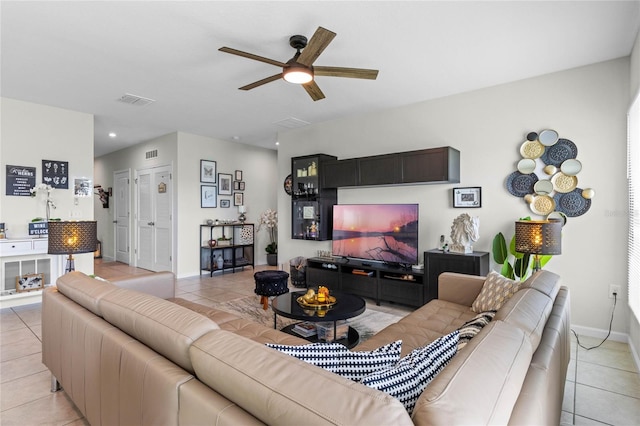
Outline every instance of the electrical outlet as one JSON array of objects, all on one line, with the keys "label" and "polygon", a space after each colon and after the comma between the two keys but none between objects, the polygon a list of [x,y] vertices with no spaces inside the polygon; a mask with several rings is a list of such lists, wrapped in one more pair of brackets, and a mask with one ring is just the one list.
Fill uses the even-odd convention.
[{"label": "electrical outlet", "polygon": [[617,296],[615,297],[620,298],[621,294],[621,287],[618,285],[610,285],[609,288],[609,298],[613,299],[614,298],[613,294],[616,293]]}]

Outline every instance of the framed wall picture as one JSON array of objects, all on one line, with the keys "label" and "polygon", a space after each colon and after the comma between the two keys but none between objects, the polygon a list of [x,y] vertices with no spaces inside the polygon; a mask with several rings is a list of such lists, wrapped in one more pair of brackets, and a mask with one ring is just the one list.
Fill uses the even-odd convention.
[{"label": "framed wall picture", "polygon": [[67,161],[42,160],[42,182],[58,189],[68,189],[69,185],[69,166]]},{"label": "framed wall picture", "polygon": [[241,181],[243,176],[243,174],[242,170],[235,170],[234,180],[235,179],[237,181]]},{"label": "framed wall picture", "polygon": [[234,190],[236,191],[240,190],[240,183],[242,182],[238,181],[234,181]]},{"label": "framed wall picture", "polygon": [[215,185],[201,185],[201,208],[213,208],[217,207],[217,189]]},{"label": "framed wall picture", "polygon": [[228,199],[221,199],[220,202],[220,207],[223,208],[229,208],[230,206],[230,200]]},{"label": "framed wall picture", "polygon": [[244,194],[240,192],[235,192],[234,195],[234,206],[239,206],[244,205]]},{"label": "framed wall picture", "polygon": [[91,197],[93,193],[92,180],[87,178],[74,178],[74,197]]},{"label": "framed wall picture", "polygon": [[204,183],[216,183],[217,169],[217,165],[216,161],[206,160],[200,160],[200,181]]},{"label": "framed wall picture", "polygon": [[230,174],[218,173],[218,195],[232,195],[232,175]]},{"label": "framed wall picture", "polygon": [[27,274],[16,277],[16,288],[17,292],[22,292],[34,290],[39,290],[44,288],[44,274],[40,273],[36,273],[34,274]]},{"label": "framed wall picture", "polygon": [[244,191],[245,189],[245,183],[244,181],[240,181],[239,184],[239,189],[240,191]]},{"label": "framed wall picture", "polygon": [[481,187],[465,187],[463,188],[453,188],[453,208],[481,208]]}]

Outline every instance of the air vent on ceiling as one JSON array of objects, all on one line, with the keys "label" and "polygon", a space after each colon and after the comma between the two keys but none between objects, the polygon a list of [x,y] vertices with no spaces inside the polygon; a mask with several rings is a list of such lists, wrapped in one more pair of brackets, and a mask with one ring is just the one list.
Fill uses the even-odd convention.
[{"label": "air vent on ceiling", "polygon": [[291,129],[303,127],[308,125],[311,123],[292,117],[288,117],[288,118],[272,123],[273,124],[277,126],[279,126]]},{"label": "air vent on ceiling", "polygon": [[145,159],[150,159],[155,158],[158,156],[158,152],[156,148],[155,150],[147,151],[145,154]]},{"label": "air vent on ceiling", "polygon": [[126,93],[118,99],[118,101],[124,103],[137,106],[145,106],[155,102],[155,100],[136,95]]}]

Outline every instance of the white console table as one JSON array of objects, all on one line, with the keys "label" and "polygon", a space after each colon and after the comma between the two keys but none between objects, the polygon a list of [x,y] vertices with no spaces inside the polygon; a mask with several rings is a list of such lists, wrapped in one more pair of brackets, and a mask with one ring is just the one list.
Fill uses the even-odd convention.
[{"label": "white console table", "polygon": [[16,292],[16,278],[25,274],[42,273],[45,279],[45,286],[53,285],[60,275],[61,267],[61,256],[48,255],[48,238],[34,238],[4,239],[0,240],[0,308],[4,308],[42,302],[42,290],[35,290],[23,292]]}]

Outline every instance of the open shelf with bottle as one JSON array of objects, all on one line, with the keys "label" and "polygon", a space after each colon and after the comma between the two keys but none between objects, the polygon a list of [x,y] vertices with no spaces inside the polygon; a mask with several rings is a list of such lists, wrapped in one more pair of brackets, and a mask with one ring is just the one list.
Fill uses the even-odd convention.
[{"label": "open shelf with bottle", "polygon": [[324,188],[321,174],[322,166],[326,161],[335,160],[336,157],[323,154],[317,154],[292,158],[292,226],[291,235],[293,239],[301,239],[323,241],[331,239],[333,205],[337,204],[337,188]]},{"label": "open shelf with bottle", "polygon": [[200,251],[200,268],[201,274],[207,271],[211,277],[216,272],[224,273],[226,271],[236,272],[238,268],[241,270],[245,267],[249,266],[254,267],[254,225],[247,223],[237,223],[210,225],[200,225],[200,238],[201,242]]}]

